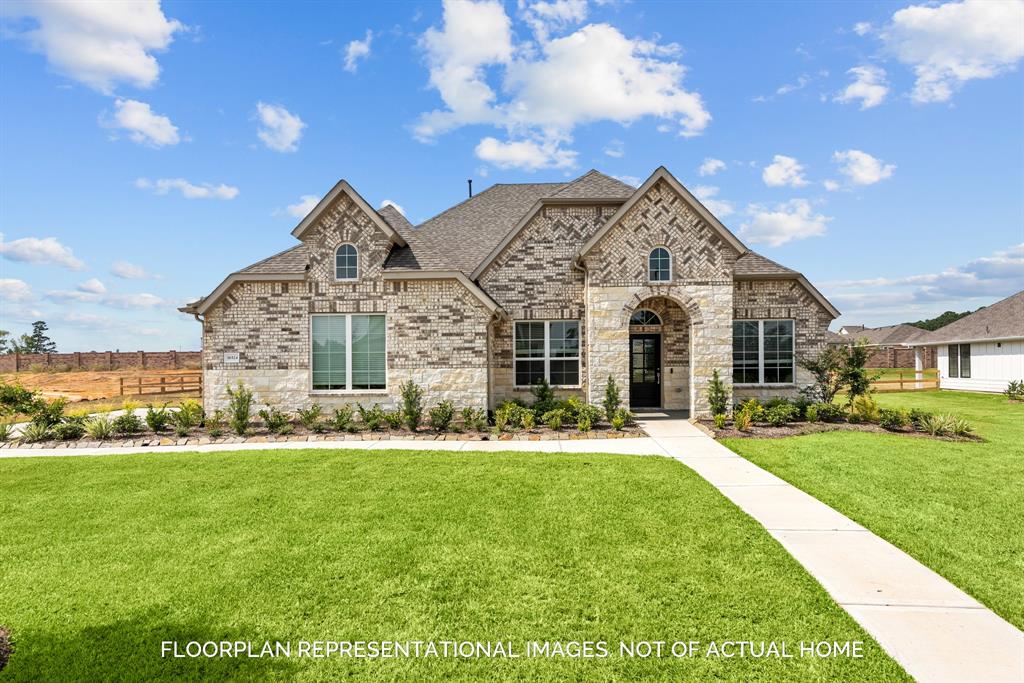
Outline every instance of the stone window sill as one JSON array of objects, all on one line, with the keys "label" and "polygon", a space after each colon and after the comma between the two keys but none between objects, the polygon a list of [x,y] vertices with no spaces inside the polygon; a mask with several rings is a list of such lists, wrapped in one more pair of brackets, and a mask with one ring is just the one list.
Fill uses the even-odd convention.
[{"label": "stone window sill", "polygon": [[389,392],[385,389],[375,389],[371,390],[311,390],[309,393],[310,396],[340,396],[363,395],[372,395],[387,396]]}]

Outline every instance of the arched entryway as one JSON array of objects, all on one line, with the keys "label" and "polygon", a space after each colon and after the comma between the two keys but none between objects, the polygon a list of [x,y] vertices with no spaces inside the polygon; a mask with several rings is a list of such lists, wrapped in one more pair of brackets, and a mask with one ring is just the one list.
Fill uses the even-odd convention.
[{"label": "arched entryway", "polygon": [[657,408],[669,410],[689,410],[691,381],[690,344],[691,318],[687,311],[675,300],[662,296],[652,296],[636,302],[629,312],[629,371],[628,369],[630,409],[638,410]]}]

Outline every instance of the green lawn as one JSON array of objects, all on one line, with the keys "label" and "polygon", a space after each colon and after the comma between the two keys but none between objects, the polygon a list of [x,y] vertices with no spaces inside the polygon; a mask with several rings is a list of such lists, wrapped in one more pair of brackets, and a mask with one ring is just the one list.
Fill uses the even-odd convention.
[{"label": "green lawn", "polygon": [[832,432],[781,439],[736,439],[724,441],[731,449],[815,496],[891,542],[953,582],[1018,627],[1024,628],[1024,404],[1009,404],[1003,396],[954,392],[927,391],[877,394],[880,405],[954,413],[970,419],[984,443],[948,442],[902,436],[853,432]]},{"label": "green lawn", "polygon": [[[135,679],[194,677],[407,680],[684,680],[907,680],[902,671],[763,530],[687,468],[669,458],[586,455],[372,452],[320,450],[18,459],[0,460],[0,620],[13,630],[18,648],[5,675],[12,680]],[[606,659],[266,659],[172,660],[159,658],[161,640],[229,640],[376,639],[512,641],[520,651],[528,640],[606,640],[615,655]],[[692,640],[788,641],[867,641],[863,659],[631,659],[617,656],[619,640]]]}]

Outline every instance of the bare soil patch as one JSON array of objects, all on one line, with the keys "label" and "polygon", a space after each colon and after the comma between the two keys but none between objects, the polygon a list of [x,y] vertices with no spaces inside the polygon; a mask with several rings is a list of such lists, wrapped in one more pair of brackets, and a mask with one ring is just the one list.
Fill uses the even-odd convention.
[{"label": "bare soil patch", "polygon": [[[121,370],[103,371],[35,372],[0,373],[0,381],[11,384],[20,384],[26,388],[38,391],[43,398],[50,399],[64,398],[70,403],[108,399],[119,399],[119,382],[121,378],[132,379],[142,376],[148,377],[180,374],[183,370],[142,370],[134,368]],[[138,401],[153,402],[176,401],[190,394],[172,394],[165,399],[159,396],[125,397]],[[91,407],[79,405],[75,408]]]}]

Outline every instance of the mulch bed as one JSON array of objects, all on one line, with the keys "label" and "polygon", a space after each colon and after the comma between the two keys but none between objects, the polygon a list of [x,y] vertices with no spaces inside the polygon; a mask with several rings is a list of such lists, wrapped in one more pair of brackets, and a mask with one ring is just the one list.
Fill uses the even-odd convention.
[{"label": "mulch bed", "polygon": [[960,437],[950,436],[933,436],[925,432],[920,432],[909,429],[899,430],[888,430],[871,423],[849,423],[843,422],[833,423],[817,422],[813,423],[797,422],[778,427],[763,424],[753,425],[746,431],[741,431],[730,425],[723,429],[716,429],[712,420],[699,420],[700,424],[716,439],[733,438],[779,438],[834,431],[852,431],[899,435],[944,441],[975,442],[985,441],[980,437],[972,435]]}]

